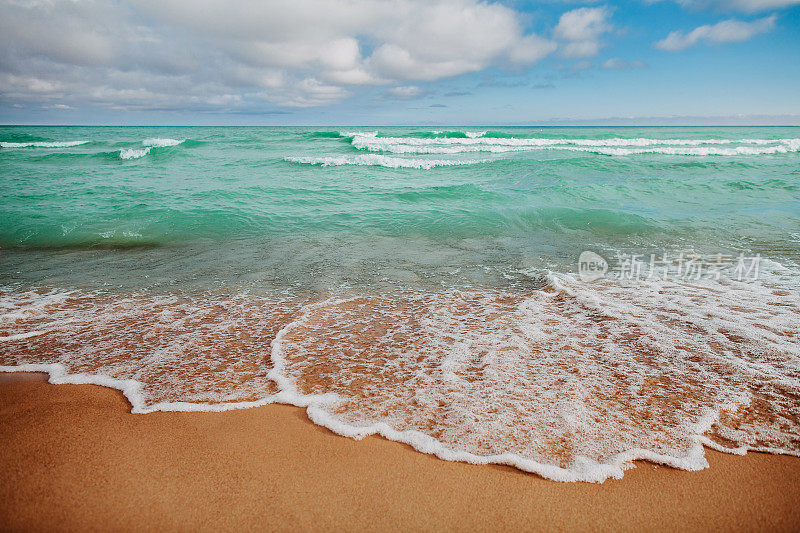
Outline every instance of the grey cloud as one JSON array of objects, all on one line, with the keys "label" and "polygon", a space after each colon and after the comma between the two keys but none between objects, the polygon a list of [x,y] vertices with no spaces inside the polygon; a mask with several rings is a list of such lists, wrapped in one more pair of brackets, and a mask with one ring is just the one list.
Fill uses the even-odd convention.
[{"label": "grey cloud", "polygon": [[0,103],[33,102],[135,108],[171,106],[240,106],[265,101],[281,106],[303,107],[330,104],[349,97],[357,87],[380,85],[402,87],[418,81],[431,81],[495,67],[531,65],[556,49],[555,42],[524,32],[517,12],[501,4],[470,0],[398,0],[394,2],[371,0],[355,3],[345,0],[296,0],[292,2],[245,0],[224,3],[212,0],[140,0],[30,1],[0,0]]}]

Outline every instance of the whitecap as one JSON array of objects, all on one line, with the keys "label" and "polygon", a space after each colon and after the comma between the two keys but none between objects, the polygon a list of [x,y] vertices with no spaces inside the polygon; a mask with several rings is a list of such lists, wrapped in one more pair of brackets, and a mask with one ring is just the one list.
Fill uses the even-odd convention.
[{"label": "whitecap", "polygon": [[673,139],[627,138],[593,139],[565,138],[487,138],[482,136],[486,132],[476,132],[472,135],[468,132],[468,138],[425,138],[403,137],[379,137],[375,134],[354,134],[351,143],[356,149],[377,152],[431,154],[450,154],[474,152],[505,152],[529,150],[557,150],[590,151],[607,155],[626,155],[648,153],[656,153],[672,155],[756,155],[795,152],[800,150],[800,139]]},{"label": "whitecap", "polygon": [[185,139],[179,140],[168,138],[149,138],[142,141],[144,148],[140,149],[132,148],[120,150],[119,157],[122,159],[126,160],[142,158],[150,153],[151,149],[156,148],[170,147],[179,145],[186,141]]},{"label": "whitecap", "polygon": [[124,160],[137,159],[146,156],[150,151],[152,147],[148,147],[143,149],[122,149],[119,153],[119,157]]},{"label": "whitecap", "polygon": [[149,138],[142,141],[142,145],[146,147],[164,147],[175,146],[183,143],[186,139],[179,140],[168,138]]}]

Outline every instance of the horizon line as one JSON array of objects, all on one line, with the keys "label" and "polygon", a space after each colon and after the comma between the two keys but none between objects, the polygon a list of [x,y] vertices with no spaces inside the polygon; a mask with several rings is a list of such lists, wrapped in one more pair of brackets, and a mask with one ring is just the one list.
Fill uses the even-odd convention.
[{"label": "horizon line", "polygon": [[695,127],[701,128],[718,127],[800,127],[799,123],[775,124],[754,123],[732,124],[718,123],[702,124],[622,124],[608,123],[564,124],[434,124],[427,123],[423,124],[299,124],[295,125],[285,124],[178,124],[118,124],[114,123],[104,124],[76,123],[53,124],[41,123],[7,124],[0,124],[0,127],[198,127],[250,127],[254,128],[265,127],[281,127],[292,128],[305,127],[312,128],[335,127],[369,128],[380,127],[465,127],[488,128],[494,127],[501,128],[567,128],[606,127],[666,127],[670,128]]}]

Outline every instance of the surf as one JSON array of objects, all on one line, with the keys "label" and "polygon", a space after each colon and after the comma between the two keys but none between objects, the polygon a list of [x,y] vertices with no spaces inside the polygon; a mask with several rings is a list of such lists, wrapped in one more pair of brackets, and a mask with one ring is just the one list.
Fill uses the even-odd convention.
[{"label": "surf", "polygon": [[151,295],[49,291],[4,291],[0,300],[5,335],[0,344],[1,371],[47,371],[54,383],[94,383],[123,390],[137,413],[174,410],[219,411],[281,402],[306,407],[312,421],[355,439],[376,433],[448,460],[511,465],[559,481],[601,481],[622,476],[633,460],[644,459],[689,470],[707,467],[702,446],[740,455],[748,450],[799,455],[794,418],[800,386],[799,351],[793,339],[800,334],[800,299],[772,285],[726,281],[689,284],[660,280],[632,283],[584,283],[571,275],[549,274],[545,286],[534,291],[472,290],[345,295],[319,299],[242,295]]}]

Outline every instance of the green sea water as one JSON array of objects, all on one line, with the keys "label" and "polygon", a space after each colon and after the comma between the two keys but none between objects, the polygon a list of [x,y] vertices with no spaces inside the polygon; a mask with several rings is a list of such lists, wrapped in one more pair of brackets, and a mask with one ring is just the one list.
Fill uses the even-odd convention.
[{"label": "green sea water", "polygon": [[517,272],[533,269],[575,271],[579,252],[590,249],[605,255],[683,250],[705,253],[758,253],[788,265],[797,265],[800,241],[800,128],[429,128],[83,127],[4,127],[0,129],[0,242],[3,283],[89,287],[250,287],[271,290],[326,290],[357,286],[505,284],[518,282]]}]

